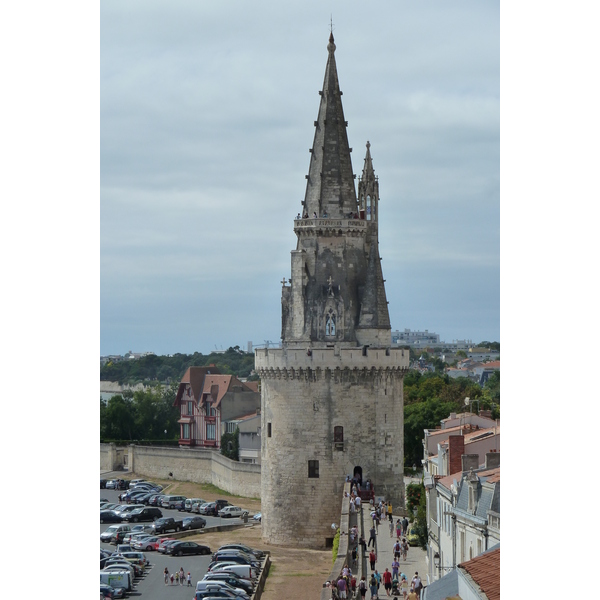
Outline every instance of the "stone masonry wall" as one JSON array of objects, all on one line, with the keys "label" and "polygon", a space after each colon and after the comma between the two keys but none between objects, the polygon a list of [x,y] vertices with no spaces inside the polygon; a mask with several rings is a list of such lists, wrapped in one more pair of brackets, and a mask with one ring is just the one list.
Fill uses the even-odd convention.
[{"label": "stone masonry wall", "polygon": [[[262,448],[263,466],[261,482],[261,496],[263,512],[262,526],[263,540],[282,545],[292,539],[300,546],[320,548],[328,545],[332,536],[331,524],[339,518],[339,499],[347,475],[353,475],[355,467],[361,467],[363,480],[371,479],[376,487],[376,492],[401,507],[404,503],[403,466],[403,369],[342,369],[262,370]],[[342,426],[344,440],[340,450],[333,440],[335,426]],[[309,477],[309,461],[319,461],[319,477]],[[359,349],[354,353],[363,359]]]},{"label": "stone masonry wall", "polygon": [[164,448],[130,445],[129,450],[130,471],[145,477],[152,478],[169,479],[171,472],[174,480],[212,484],[232,494],[253,497],[260,497],[261,481],[260,465],[241,463],[229,459],[217,452],[205,449],[173,448]]}]

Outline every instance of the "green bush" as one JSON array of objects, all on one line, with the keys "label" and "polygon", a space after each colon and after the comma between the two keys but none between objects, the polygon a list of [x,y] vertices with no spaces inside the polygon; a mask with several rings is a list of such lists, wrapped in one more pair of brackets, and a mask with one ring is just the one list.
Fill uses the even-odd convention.
[{"label": "green bush", "polygon": [[332,551],[333,553],[333,563],[335,563],[338,554],[340,539],[340,530],[339,527],[334,538],[333,543]]}]

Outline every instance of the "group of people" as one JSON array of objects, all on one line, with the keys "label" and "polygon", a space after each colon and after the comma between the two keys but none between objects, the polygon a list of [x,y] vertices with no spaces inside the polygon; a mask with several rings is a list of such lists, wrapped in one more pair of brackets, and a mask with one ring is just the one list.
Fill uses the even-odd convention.
[{"label": "group of people", "polygon": [[[352,567],[357,568],[358,546],[362,547],[363,555],[367,556],[370,564],[371,576],[363,575],[358,583],[346,564],[339,579],[327,584],[333,588],[331,597],[345,599],[360,592],[360,600],[365,600],[367,591],[370,591],[370,600],[378,600],[382,582],[387,596],[398,598],[402,595],[403,600],[420,600],[423,586],[417,571],[410,582],[406,574],[401,571],[400,560],[406,561],[409,546],[405,536],[408,530],[409,522],[407,518],[397,519],[394,523],[392,503],[381,501],[374,503],[371,499],[371,510],[370,514],[372,521],[368,543],[359,534],[357,526],[351,527],[349,533],[352,563]],[[393,553],[393,560],[391,564],[391,571],[387,566],[382,574],[376,569],[377,557],[377,537],[380,523],[387,518],[389,522],[390,534],[392,539],[396,533],[396,541],[392,549]],[[358,493],[361,488],[361,482],[348,476],[347,481],[351,482],[350,504],[352,513],[352,501],[356,508],[360,507],[360,497]],[[371,484],[367,482],[365,488],[370,488]]]},{"label": "group of people", "polygon": [[[401,593],[404,600],[419,600],[421,596],[421,592],[423,588],[422,582],[417,571],[409,584],[406,574],[400,572],[392,566],[391,573],[388,568],[381,575],[376,569],[371,575],[369,579],[368,586],[370,593],[370,600],[378,600],[380,586],[382,582],[387,596],[391,596],[398,597]],[[363,576],[359,585],[359,590],[361,594],[361,600],[365,599],[367,588],[366,578]]]},{"label": "group of people", "polygon": [[167,567],[165,567],[164,572],[164,579],[165,585],[179,585],[183,586],[187,580],[187,586],[192,587],[191,577],[191,573],[189,572],[185,574],[183,567],[180,568],[180,570],[170,574]]}]

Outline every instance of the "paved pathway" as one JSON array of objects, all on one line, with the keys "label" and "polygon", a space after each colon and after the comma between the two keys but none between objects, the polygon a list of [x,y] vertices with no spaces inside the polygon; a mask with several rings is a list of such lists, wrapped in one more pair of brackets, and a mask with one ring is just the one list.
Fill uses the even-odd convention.
[{"label": "paved pathway", "polygon": [[[388,568],[391,573],[392,570],[393,552],[392,548],[396,540],[395,531],[393,537],[390,537],[389,528],[389,522],[387,519],[380,524],[377,539],[376,553],[377,555],[376,569],[381,575]],[[409,585],[417,570],[425,586],[427,579],[427,571],[426,552],[420,548],[414,546],[409,548],[406,561],[400,559],[400,572],[406,575]],[[369,540],[369,531],[372,525],[372,521],[370,517],[370,508],[368,504],[363,507],[363,515],[365,535],[365,540]],[[384,599],[388,597],[392,598],[395,596],[388,596],[382,582],[379,591],[379,598]],[[368,582],[371,575],[370,565],[368,561],[368,548],[366,565],[367,571],[365,574]],[[367,591],[366,600],[370,600],[371,596],[369,591]],[[393,516],[394,524],[399,516]],[[359,573],[358,581],[362,573]],[[400,593],[399,598],[403,598]]]}]

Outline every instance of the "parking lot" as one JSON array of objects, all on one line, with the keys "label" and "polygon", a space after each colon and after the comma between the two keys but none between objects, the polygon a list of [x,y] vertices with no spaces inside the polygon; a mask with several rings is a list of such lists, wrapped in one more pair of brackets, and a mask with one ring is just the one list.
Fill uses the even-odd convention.
[{"label": "parking lot", "polygon": [[[196,582],[203,578],[212,559],[212,555],[202,556],[188,556],[176,557],[153,551],[143,551],[150,562],[150,566],[145,571],[143,575],[135,580],[132,591],[129,596],[143,596],[145,600],[161,600],[165,598],[184,598],[190,600],[194,597]],[[183,585],[165,585],[163,573],[166,566],[170,573],[174,573],[182,567],[186,575],[191,574],[192,587],[187,587],[187,582]],[[205,516],[207,528],[222,525],[236,524],[244,522],[238,518],[225,518],[209,516]],[[109,502],[119,503],[118,495],[123,492],[110,489],[100,489],[100,498],[104,498]],[[180,520],[192,514],[184,511],[172,510],[160,507],[164,517],[171,517]],[[111,552],[115,551],[115,545],[101,542],[99,546]],[[100,524],[100,533],[106,530],[112,523]],[[203,544],[200,531],[195,531],[201,538],[196,540],[199,544]],[[218,549],[211,546],[211,553]],[[163,537],[171,537],[169,533]]]}]

